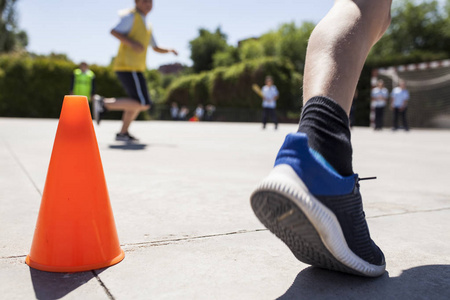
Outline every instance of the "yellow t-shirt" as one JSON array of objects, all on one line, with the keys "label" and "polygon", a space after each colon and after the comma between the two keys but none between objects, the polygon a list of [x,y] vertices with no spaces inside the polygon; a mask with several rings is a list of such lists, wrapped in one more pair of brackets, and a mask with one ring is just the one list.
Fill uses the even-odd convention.
[{"label": "yellow t-shirt", "polygon": [[130,31],[127,35],[129,38],[138,42],[144,47],[144,51],[140,52],[137,52],[127,45],[123,43],[120,43],[119,50],[114,62],[114,71],[133,71],[144,72],[146,68],[146,61],[147,49],[152,35],[152,31],[151,27],[147,28],[144,19],[140,13],[133,9],[130,13],[134,14],[134,19],[132,27]]}]

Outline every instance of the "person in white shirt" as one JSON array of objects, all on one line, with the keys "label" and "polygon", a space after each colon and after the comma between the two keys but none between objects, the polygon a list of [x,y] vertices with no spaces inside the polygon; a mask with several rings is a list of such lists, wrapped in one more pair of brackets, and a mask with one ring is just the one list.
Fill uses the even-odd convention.
[{"label": "person in white shirt", "polygon": [[198,119],[199,121],[203,120],[204,113],[204,109],[202,104],[199,104],[196,109],[195,111],[195,115]]},{"label": "person in white shirt", "polygon": [[265,84],[261,90],[263,97],[262,105],[263,109],[263,120],[262,118],[263,126],[265,130],[269,115],[273,121],[275,125],[276,130],[278,126],[278,122],[276,114],[276,103],[279,97],[279,93],[276,87],[273,83],[273,79],[271,76],[267,76],[265,80]]},{"label": "person in white shirt", "polygon": [[176,102],[172,102],[171,105],[170,109],[170,113],[172,120],[176,121],[177,119],[178,121],[179,108],[177,103]]},{"label": "person in white shirt", "polygon": [[375,130],[382,130],[384,121],[384,111],[389,94],[388,90],[384,86],[384,81],[380,79],[377,83],[376,87],[372,89],[371,94],[371,104],[375,109]]},{"label": "person in white shirt", "polygon": [[398,123],[399,115],[402,119],[403,127],[407,132],[409,129],[406,114],[409,100],[410,96],[408,90],[406,89],[406,85],[405,81],[401,80],[398,87],[394,88],[391,93],[391,107],[394,111],[393,126],[393,130],[399,129]]}]

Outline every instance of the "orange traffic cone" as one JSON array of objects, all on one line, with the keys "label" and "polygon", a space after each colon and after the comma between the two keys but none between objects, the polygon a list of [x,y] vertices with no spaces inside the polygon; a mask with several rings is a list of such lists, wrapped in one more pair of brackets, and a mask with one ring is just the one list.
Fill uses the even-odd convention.
[{"label": "orange traffic cone", "polygon": [[26,262],[30,267],[44,271],[59,272],[77,272],[91,270],[111,266],[121,261],[124,257],[124,252],[120,247],[98,147],[88,104],[87,98],[83,96],[65,96],[55,139],[34,236],[30,253],[26,258]]}]

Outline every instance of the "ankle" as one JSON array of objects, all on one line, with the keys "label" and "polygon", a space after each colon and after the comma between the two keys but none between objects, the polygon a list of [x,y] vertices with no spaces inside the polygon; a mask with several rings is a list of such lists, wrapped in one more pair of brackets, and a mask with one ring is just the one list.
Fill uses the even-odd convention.
[{"label": "ankle", "polygon": [[308,138],[308,146],[324,157],[327,162],[342,176],[348,176],[353,174],[352,163],[352,150],[349,123],[348,117],[344,110],[335,102],[331,99],[324,97],[313,97],[304,106],[298,131],[306,134]]}]

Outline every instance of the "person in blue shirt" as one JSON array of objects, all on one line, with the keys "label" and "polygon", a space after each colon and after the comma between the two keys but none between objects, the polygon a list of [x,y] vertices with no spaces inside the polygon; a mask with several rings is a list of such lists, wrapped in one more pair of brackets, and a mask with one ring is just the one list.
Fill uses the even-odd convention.
[{"label": "person in blue shirt", "polygon": [[265,80],[265,84],[261,90],[263,98],[262,104],[263,110],[263,116],[262,120],[263,126],[265,130],[269,115],[273,121],[275,125],[276,130],[278,126],[278,120],[276,114],[276,106],[279,95],[277,88],[274,84],[272,76],[267,76]]},{"label": "person in blue shirt", "polygon": [[380,79],[377,82],[377,86],[371,90],[371,104],[375,109],[375,130],[382,130],[384,122],[384,111],[389,97],[389,93],[387,89],[387,88],[384,87],[384,81]]},{"label": "person in blue shirt", "polygon": [[409,130],[406,113],[407,113],[407,109],[410,96],[409,92],[406,88],[406,84],[404,80],[399,81],[399,86],[394,88],[391,93],[391,110],[392,108],[394,113],[393,122],[393,130],[399,129],[398,122],[399,116],[401,117],[403,124],[403,128],[407,131]]}]

